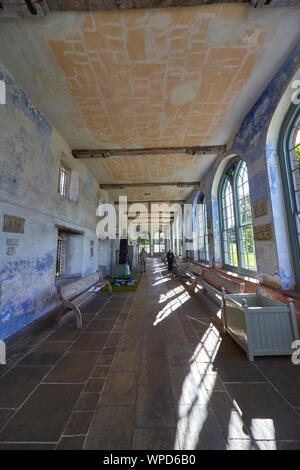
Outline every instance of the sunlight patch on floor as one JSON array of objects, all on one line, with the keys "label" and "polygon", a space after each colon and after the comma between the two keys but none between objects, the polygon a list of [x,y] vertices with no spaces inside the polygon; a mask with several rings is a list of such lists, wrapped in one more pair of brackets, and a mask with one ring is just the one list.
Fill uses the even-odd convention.
[{"label": "sunlight patch on floor", "polygon": [[159,303],[163,303],[167,301],[171,298],[183,291],[185,290],[183,286],[179,286],[175,288],[170,290],[165,294],[161,294],[160,297]]},{"label": "sunlight patch on floor", "polygon": [[203,334],[202,337],[194,351],[192,359],[197,362],[212,363],[215,358],[222,340],[221,339],[220,334],[217,328],[211,322],[208,328]]},{"label": "sunlight patch on floor", "polygon": [[159,280],[155,282],[152,286],[153,287],[166,282],[170,281],[170,278],[160,278]]},{"label": "sunlight patch on floor", "polygon": [[164,276],[159,276],[155,277],[155,281],[157,281],[163,279],[170,279],[170,276],[168,275]]},{"label": "sunlight patch on floor", "polygon": [[172,300],[168,302],[165,306],[157,315],[153,324],[155,326],[162,321],[172,313],[182,306],[186,301],[190,299],[189,293],[185,292],[184,293]]},{"label": "sunlight patch on floor", "polygon": [[[265,441],[269,441],[270,449],[274,449],[274,444],[276,450],[276,436],[274,423],[273,419],[267,418],[253,418],[251,421],[251,432],[254,438],[260,440],[264,441],[264,449],[266,444]],[[259,441],[256,441],[258,446],[259,446]]]},{"label": "sunlight patch on floor", "polygon": [[[211,369],[211,365],[217,353],[221,343],[220,333],[211,323],[196,348],[190,360],[190,369],[184,380],[182,387],[181,395],[178,406],[178,419],[175,444],[175,450],[177,441],[181,450],[195,450],[201,437],[201,432],[205,424],[208,414],[207,410],[212,392],[213,392],[217,374],[207,374]],[[201,360],[206,366],[204,373],[200,373],[196,363]],[[205,386],[205,380],[209,377],[209,386]],[[186,402],[187,397],[189,405],[180,405]]]}]

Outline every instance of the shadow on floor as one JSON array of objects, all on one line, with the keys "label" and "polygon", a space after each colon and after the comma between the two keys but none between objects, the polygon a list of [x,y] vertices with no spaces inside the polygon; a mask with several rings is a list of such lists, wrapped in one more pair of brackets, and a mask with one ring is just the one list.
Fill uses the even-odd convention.
[{"label": "shadow on floor", "polygon": [[178,280],[168,275],[166,268],[158,258],[148,262],[147,273],[142,275],[140,285],[136,292],[128,293],[115,292],[112,296],[95,298],[83,311],[83,331],[76,330],[73,320],[56,329],[48,329],[5,366],[0,366],[0,449],[69,449],[144,450],[247,449],[300,449],[300,368],[292,364],[289,357],[272,357],[258,358],[252,364],[230,337],[224,336],[218,318],[219,309],[204,294],[191,295]]},{"label": "shadow on floor", "polygon": [[[173,287],[174,281],[169,280],[169,292],[164,296],[170,300],[154,320],[154,325],[163,317],[168,334],[172,340],[168,344],[168,357],[172,387],[177,409],[177,420],[175,446],[186,449],[300,449],[300,423],[299,414],[300,368],[292,363],[289,357],[267,357],[256,359],[254,363],[248,361],[245,354],[229,336],[225,336],[216,315],[218,311],[216,307],[207,305],[211,301],[203,300],[203,295],[190,295],[179,287]],[[183,335],[179,330],[177,316]],[[206,313],[214,313],[214,317]]]}]

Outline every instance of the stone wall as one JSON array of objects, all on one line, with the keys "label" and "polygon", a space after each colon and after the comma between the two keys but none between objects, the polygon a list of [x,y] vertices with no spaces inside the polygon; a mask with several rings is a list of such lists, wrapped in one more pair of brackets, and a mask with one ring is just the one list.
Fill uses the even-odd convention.
[{"label": "stone wall", "polygon": [[[96,270],[99,265],[104,265],[106,274],[110,271],[111,259],[111,245],[98,240],[96,236],[96,210],[99,198],[99,187],[93,176],[80,161],[74,159],[66,142],[36,108],[5,68],[0,65],[0,79],[6,82],[6,104],[0,104],[0,248],[0,339],[4,339],[54,308],[58,305],[55,283],[57,235],[59,226],[78,233],[70,246],[68,268],[71,273],[84,276]],[[59,165],[61,160],[71,168],[79,183],[79,193],[70,200],[61,197],[58,192]]]}]

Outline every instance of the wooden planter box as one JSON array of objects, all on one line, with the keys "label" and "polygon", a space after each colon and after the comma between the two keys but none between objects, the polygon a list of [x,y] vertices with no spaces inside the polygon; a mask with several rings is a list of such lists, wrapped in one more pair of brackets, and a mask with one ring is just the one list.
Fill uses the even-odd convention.
[{"label": "wooden planter box", "polygon": [[258,288],[256,294],[225,294],[225,290],[222,291],[223,309],[223,313],[222,317],[224,332],[229,334],[247,354],[248,360],[253,361],[255,356],[276,355],[291,355],[293,351],[291,347],[293,341],[299,339],[298,329],[296,321],[294,306],[290,298],[287,299],[287,305],[275,300],[261,294]]}]

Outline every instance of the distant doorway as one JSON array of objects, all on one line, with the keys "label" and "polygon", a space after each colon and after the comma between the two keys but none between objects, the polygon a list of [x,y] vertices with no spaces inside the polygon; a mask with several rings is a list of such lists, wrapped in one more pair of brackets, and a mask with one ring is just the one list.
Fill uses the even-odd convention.
[{"label": "distant doorway", "polygon": [[159,231],[155,233],[153,239],[153,252],[154,256],[158,256],[166,252],[166,242],[164,232],[160,231]]},{"label": "distant doorway", "polygon": [[141,234],[141,235],[138,240],[138,250],[139,256],[142,249],[143,248],[144,248],[147,254],[147,256],[150,256],[151,251],[150,246],[150,237],[149,233],[144,233],[146,234]]}]

